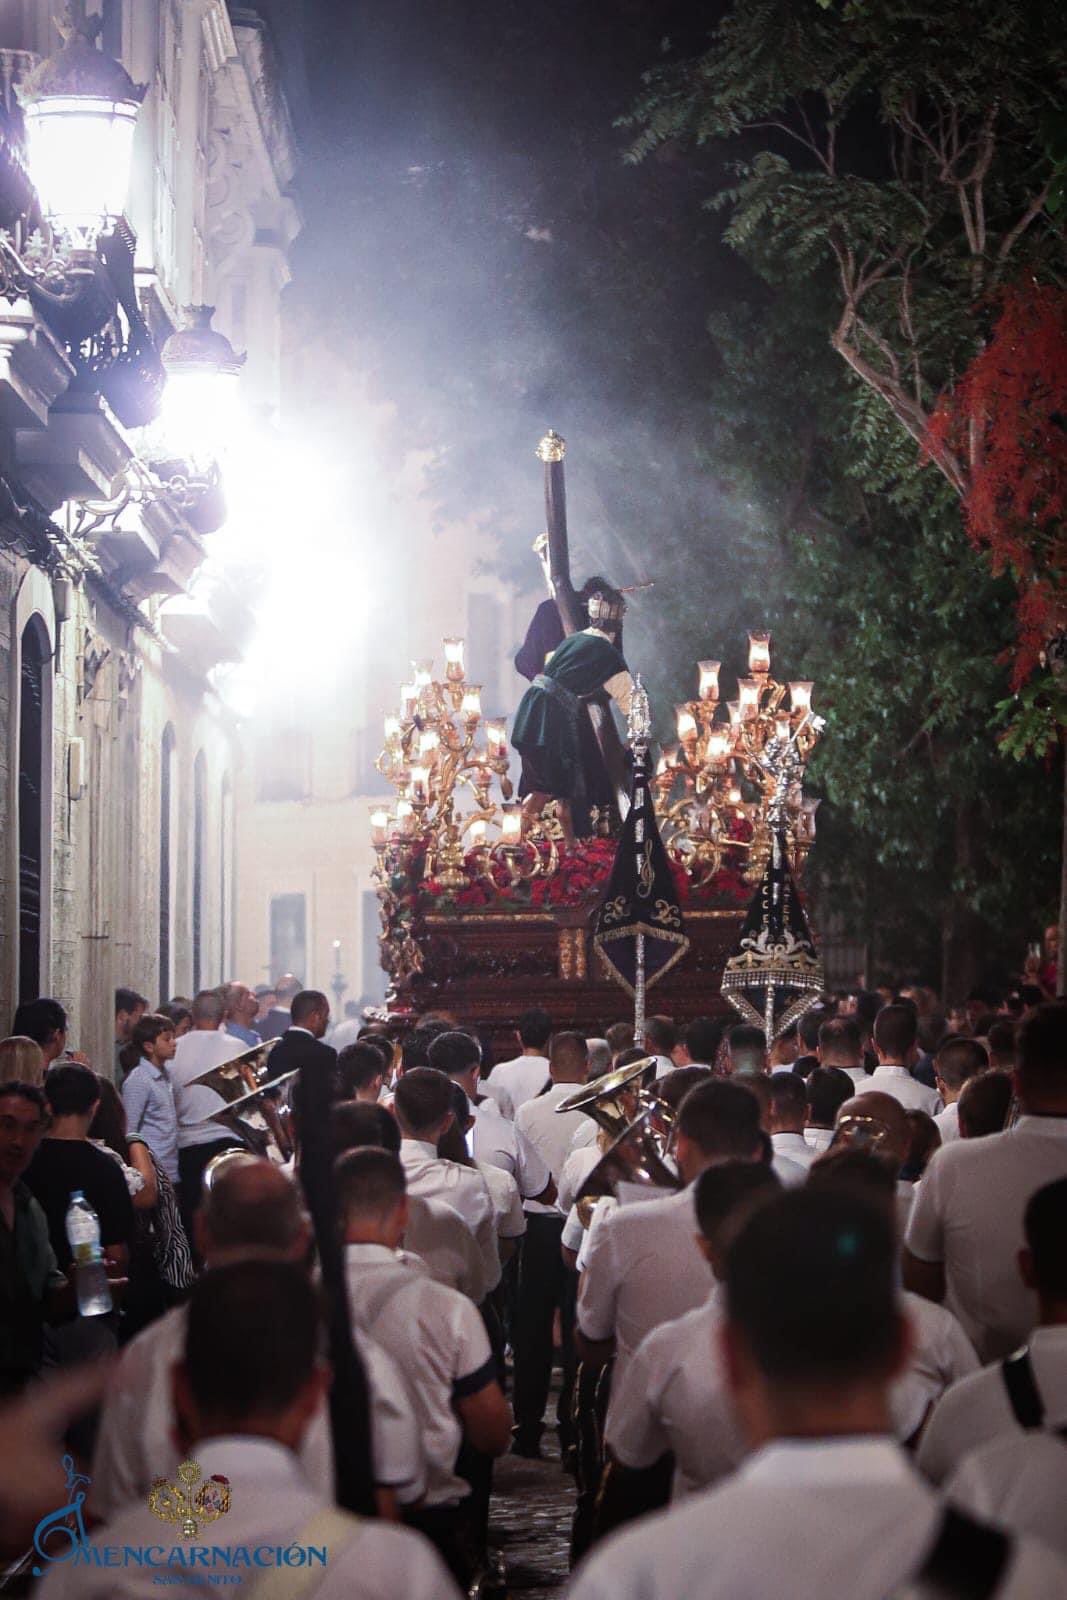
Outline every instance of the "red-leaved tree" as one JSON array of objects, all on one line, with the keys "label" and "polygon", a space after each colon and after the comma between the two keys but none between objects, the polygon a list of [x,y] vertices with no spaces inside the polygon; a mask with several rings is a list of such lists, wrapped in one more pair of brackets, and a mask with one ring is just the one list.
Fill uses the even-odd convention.
[{"label": "red-leaved tree", "polygon": [[928,447],[932,454],[947,447],[969,466],[969,481],[963,499],[970,537],[991,553],[995,570],[1011,572],[1018,587],[1019,636],[1014,665],[1014,688],[1030,676],[1049,640],[1067,627],[1067,290],[1029,280],[1001,293],[999,314],[991,338],[952,389],[943,395],[928,427]]}]

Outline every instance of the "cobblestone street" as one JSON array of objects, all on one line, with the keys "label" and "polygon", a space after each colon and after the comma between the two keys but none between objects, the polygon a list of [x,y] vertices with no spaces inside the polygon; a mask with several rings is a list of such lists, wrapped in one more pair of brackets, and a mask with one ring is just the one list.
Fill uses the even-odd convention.
[{"label": "cobblestone street", "polygon": [[496,1463],[490,1525],[490,1544],[501,1551],[507,1564],[509,1592],[519,1600],[548,1600],[561,1594],[568,1574],[568,1551],[574,1502],[573,1480],[561,1470],[555,1435],[546,1429],[543,1460],[535,1461],[509,1455]]}]

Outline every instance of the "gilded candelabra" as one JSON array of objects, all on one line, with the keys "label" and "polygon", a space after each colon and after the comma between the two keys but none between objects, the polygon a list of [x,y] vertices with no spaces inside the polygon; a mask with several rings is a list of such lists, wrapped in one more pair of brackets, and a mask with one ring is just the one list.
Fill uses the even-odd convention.
[{"label": "gilded candelabra", "polygon": [[[770,851],[773,830],[784,828],[792,870],[798,872],[814,838],[814,817],[818,802],[803,797],[802,784],[806,763],[825,723],[811,712],[811,682],[778,683],[771,675],[770,634],[759,632],[749,634],[749,676],[739,680],[737,698],[720,707],[719,661],[705,660],[698,663],[698,698],[676,706],[677,743],[664,748],[654,779],[662,835],[696,887],[710,880],[722,867],[730,851],[746,853],[746,880],[759,882]],[[733,837],[735,819],[749,823],[751,838]]]}]

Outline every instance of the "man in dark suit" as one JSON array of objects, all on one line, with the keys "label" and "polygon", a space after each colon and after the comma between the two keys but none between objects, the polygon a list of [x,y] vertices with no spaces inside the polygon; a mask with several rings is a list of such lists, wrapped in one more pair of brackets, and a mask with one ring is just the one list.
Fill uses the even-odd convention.
[{"label": "man in dark suit", "polygon": [[330,1004],[326,994],[311,990],[300,990],[293,996],[289,1010],[289,1025],[268,1057],[268,1082],[296,1069],[307,1069],[328,1074],[332,1078],[336,1071],[337,1053],[322,1041],[329,1023]]},{"label": "man in dark suit", "polygon": [[291,974],[284,974],[275,987],[276,1000],[255,1024],[260,1037],[264,1042],[281,1037],[292,1024],[291,1007],[294,997],[302,991],[302,986],[299,980]]}]

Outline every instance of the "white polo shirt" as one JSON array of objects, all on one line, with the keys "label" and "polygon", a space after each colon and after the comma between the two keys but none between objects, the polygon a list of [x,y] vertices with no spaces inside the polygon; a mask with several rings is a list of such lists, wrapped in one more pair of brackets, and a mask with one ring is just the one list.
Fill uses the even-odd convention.
[{"label": "white polo shirt", "polygon": [[481,1303],[488,1292],[485,1260],[470,1228],[454,1207],[445,1202],[408,1195],[409,1219],[403,1240],[405,1249],[418,1257],[434,1280],[467,1295],[476,1305]]},{"label": "white polo shirt", "polygon": [[622,1382],[628,1362],[643,1338],[655,1328],[703,1304],[708,1294],[708,1266],[695,1241],[699,1230],[695,1213],[693,1189],[691,1185],[679,1193],[604,1210],[587,1235],[577,1303],[577,1325],[589,1340],[616,1339],[616,1360],[612,1384]]},{"label": "white polo shirt", "polygon": [[[574,1134],[581,1125],[589,1120],[582,1111],[558,1113],[556,1107],[582,1086],[574,1083],[554,1083],[546,1091],[527,1101],[518,1111],[515,1121],[516,1130],[526,1138],[547,1166],[557,1184],[569,1152]],[[556,1214],[556,1207],[528,1199],[525,1208],[533,1214]]]},{"label": "white polo shirt", "polygon": [[911,1323],[915,1343],[908,1369],[895,1380],[890,1390],[890,1402],[896,1435],[903,1442],[910,1440],[921,1426],[930,1409],[953,1383],[978,1370],[979,1364],[974,1348],[955,1316],[944,1307],[908,1291],[901,1293],[902,1308]]},{"label": "white polo shirt", "polygon": [[862,1082],[857,1082],[856,1090],[857,1094],[874,1091],[889,1093],[908,1110],[916,1109],[933,1116],[943,1108],[941,1098],[937,1091],[918,1081],[907,1067],[900,1064],[880,1063],[872,1075],[864,1075]]},{"label": "white polo shirt", "polygon": [[592,1117],[585,1115],[583,1124],[578,1126],[572,1137],[571,1144],[571,1152],[596,1144],[598,1133],[602,1130]]},{"label": "white polo shirt", "polygon": [[1060,1434],[1033,1430],[994,1440],[966,1456],[946,1484],[946,1497],[972,1515],[1032,1536],[1067,1559],[1067,1517],[1065,1513],[1065,1485],[1067,1481],[1067,1443]]},{"label": "white polo shirt", "polygon": [[958,1102],[953,1101],[944,1110],[935,1115],[933,1120],[940,1131],[942,1145],[960,1138]]},{"label": "white polo shirt", "polygon": [[816,1157],[829,1148],[833,1140],[835,1131],[833,1128],[825,1128],[809,1124],[805,1129],[803,1137]]},{"label": "white polo shirt", "polygon": [[1011,1130],[978,1138],[953,1141],[935,1152],[917,1189],[905,1239],[906,1247],[918,1260],[944,1264],[946,1287],[945,1303],[956,1313],[983,1360],[1007,1355],[1024,1341],[1036,1321],[1036,1299],[1024,1285],[1017,1267],[1017,1254],[1024,1242],[1022,1220],[1027,1202],[1035,1191],[1053,1180],[1067,1176],[1067,1118],[1023,1114]]},{"label": "white polo shirt", "polygon": [[737,1466],[748,1451],[728,1394],[719,1348],[719,1334],[725,1315],[725,1290],[716,1282],[702,1305],[655,1329],[643,1339],[627,1363],[621,1380],[614,1374],[605,1431],[606,1443],[624,1467],[647,1468],[669,1450],[676,1456],[672,1496],[677,1499],[711,1486]]},{"label": "white polo shirt", "polygon": [[774,1154],[772,1166],[783,1184],[792,1186],[803,1182],[811,1165],[816,1158],[817,1152],[809,1145],[802,1132],[778,1132],[770,1135]]},{"label": "white polo shirt", "polygon": [[[132,1500],[143,1499],[156,1476],[172,1475],[182,1459],[172,1439],[173,1411],[170,1371],[184,1353],[188,1307],[177,1306],[135,1336],[122,1350],[102,1407],[91,1474],[90,1508],[97,1517],[111,1517]],[[394,1359],[371,1338],[357,1329],[353,1337],[365,1366],[371,1401],[374,1478],[380,1486],[394,1488],[402,1504],[420,1500],[426,1485],[425,1463],[413,1399]],[[319,1407],[304,1436],[299,1458],[310,1487],[323,1499],[333,1498],[333,1459],[328,1403]]]},{"label": "white polo shirt", "polygon": [[229,1136],[229,1130],[221,1123],[203,1120],[226,1108],[227,1102],[213,1090],[203,1085],[190,1086],[192,1080],[234,1058],[248,1048],[242,1041],[217,1029],[191,1031],[177,1041],[174,1058],[169,1065],[169,1075],[173,1086],[178,1125],[177,1141],[179,1150],[201,1144],[212,1143]]},{"label": "white polo shirt", "polygon": [[[937,1404],[918,1447],[917,1464],[933,1483],[942,1484],[971,1452],[997,1438],[1022,1436],[1023,1432],[1014,1416],[999,1360],[954,1383]],[[1052,1427],[1067,1425],[1067,1326],[1035,1327],[1028,1342],[1034,1378],[1045,1409],[1047,1424]]]},{"label": "white polo shirt", "polygon": [[551,1180],[551,1171],[526,1137],[501,1112],[495,1100],[488,1098],[470,1105],[474,1121],[466,1136],[468,1148],[475,1162],[495,1166],[511,1176],[516,1182],[523,1198],[532,1197],[542,1193]]},{"label": "white polo shirt", "polygon": [[602,1152],[595,1143],[572,1148],[565,1161],[557,1182],[557,1208],[567,1214],[575,1204],[580,1190],[586,1179],[600,1161]]},{"label": "white polo shirt", "polygon": [[[243,1435],[198,1440],[192,1453],[205,1479],[216,1474],[229,1480],[233,1489],[230,1509],[221,1521],[202,1529],[198,1540],[182,1541],[178,1527],[161,1522],[149,1508],[143,1495],[89,1535],[95,1549],[162,1547],[164,1564],[170,1550],[183,1547],[187,1559],[191,1545],[273,1550],[323,1540],[309,1538],[315,1516],[333,1505],[333,1496],[310,1484],[298,1458],[275,1440]],[[299,1591],[303,1600],[457,1600],[460,1593],[429,1542],[413,1531],[373,1519],[351,1520],[340,1543],[331,1531],[327,1561]],[[48,1600],[140,1600],[163,1593],[186,1596],[217,1592],[212,1584],[193,1585],[188,1566],[95,1565],[69,1561],[41,1562],[48,1572],[38,1592]],[[161,1574],[181,1580],[161,1591]],[[247,1585],[250,1593],[260,1586],[255,1580]]]},{"label": "white polo shirt", "polygon": [[[943,1507],[940,1498],[915,1474],[901,1448],[883,1436],[773,1441],[751,1456],[715,1488],[628,1526],[593,1549],[572,1579],[567,1600],[786,1600],[827,1600],[828,1595],[857,1600],[879,1600],[902,1591],[935,1539]],[[996,1600],[1044,1600],[1067,1592],[1067,1563],[1037,1544],[1021,1540],[1009,1560],[1006,1574],[994,1592]]]},{"label": "white polo shirt", "polygon": [[477,1170],[439,1157],[433,1143],[405,1138],[401,1141],[400,1158],[404,1167],[408,1193],[422,1198],[442,1200],[458,1212],[470,1228],[484,1258],[487,1289],[491,1292],[500,1280],[500,1267],[496,1239],[496,1212],[485,1180]]},{"label": "white polo shirt", "polygon": [[462,1429],[453,1401],[478,1392],[496,1379],[496,1369],[481,1316],[468,1298],[413,1271],[384,1246],[373,1244],[346,1245],[346,1272],[353,1323],[389,1351],[405,1379],[421,1429],[427,1479],[426,1505],[454,1504],[468,1495],[468,1485],[454,1471],[462,1438]]},{"label": "white polo shirt", "polygon": [[540,1093],[550,1079],[549,1059],[541,1055],[523,1055],[495,1066],[481,1085],[482,1091],[495,1099],[503,1115],[512,1121],[525,1101]]},{"label": "white polo shirt", "polygon": [[526,1218],[517,1183],[510,1174],[498,1167],[485,1162],[475,1161],[475,1168],[481,1175],[489,1190],[494,1210],[495,1227],[498,1238],[509,1239],[519,1238],[526,1232]]}]

